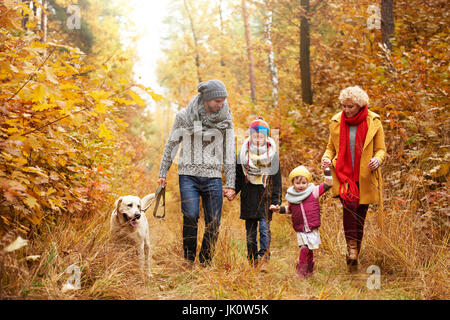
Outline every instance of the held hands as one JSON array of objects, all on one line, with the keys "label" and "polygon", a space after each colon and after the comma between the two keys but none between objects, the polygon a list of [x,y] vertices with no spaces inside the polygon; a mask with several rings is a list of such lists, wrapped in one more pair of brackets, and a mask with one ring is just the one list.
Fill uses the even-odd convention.
[{"label": "held hands", "polygon": [[236,193],[234,189],[229,188],[225,188],[223,194],[224,192],[224,196],[230,201],[231,201],[236,197]]},{"label": "held hands", "polygon": [[323,158],[321,162],[321,169],[325,169],[330,167],[331,163],[331,160],[327,158]]},{"label": "held hands", "polygon": [[269,209],[270,211],[279,212],[280,210],[280,205],[270,205]]}]

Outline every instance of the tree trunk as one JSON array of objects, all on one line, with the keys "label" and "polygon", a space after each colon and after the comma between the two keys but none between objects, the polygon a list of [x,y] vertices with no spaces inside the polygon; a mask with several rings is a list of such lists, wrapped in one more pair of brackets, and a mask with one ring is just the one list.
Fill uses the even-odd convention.
[{"label": "tree trunk", "polygon": [[249,76],[251,96],[252,101],[255,105],[257,103],[256,94],[256,89],[254,69],[254,63],[252,53],[252,48],[251,43],[249,26],[248,19],[246,4],[246,0],[242,0],[242,5],[244,25],[247,50],[249,65]]},{"label": "tree trunk", "polygon": [[304,103],[311,104],[313,103],[313,99],[311,86],[310,63],[310,44],[309,23],[308,19],[309,15],[310,5],[309,0],[301,0],[301,5],[302,11],[301,15],[300,36],[300,64],[301,78],[302,96],[302,100]]},{"label": "tree trunk", "polygon": [[42,35],[41,42],[47,42],[47,31],[48,19],[46,9],[47,11],[47,0],[42,0],[42,5],[43,9],[41,13],[41,27]]},{"label": "tree trunk", "polygon": [[[27,30],[26,24],[28,23],[29,19],[30,18],[28,13],[26,13],[23,17],[21,21],[21,24],[24,29]],[[22,0],[22,2],[26,4],[29,8],[30,6],[30,1],[32,0]]]},{"label": "tree trunk", "polygon": [[265,43],[267,44],[269,52],[268,53],[268,62],[270,75],[272,86],[272,102],[273,108],[277,109],[278,103],[278,97],[279,93],[278,84],[278,78],[277,67],[274,61],[274,56],[273,45],[271,36],[272,20],[273,15],[272,14],[272,10],[268,7],[266,1],[266,9],[267,15],[265,21]]},{"label": "tree trunk", "polygon": [[220,27],[220,53],[221,57],[220,60],[220,64],[223,68],[225,66],[224,55],[224,44],[223,46],[224,38],[224,28],[223,24],[222,7],[222,0],[219,0],[219,9]]},{"label": "tree trunk", "polygon": [[394,33],[394,0],[382,0],[381,3],[381,23],[382,39],[383,43],[387,46],[388,49],[392,51],[392,45],[390,42],[389,38],[392,33]]},{"label": "tree trunk", "polygon": [[194,41],[195,51],[195,62],[197,71],[198,81],[199,83],[203,81],[202,80],[200,73],[200,60],[199,56],[198,43],[196,34],[192,18],[188,5],[186,0],[184,0],[184,4],[190,23]]}]

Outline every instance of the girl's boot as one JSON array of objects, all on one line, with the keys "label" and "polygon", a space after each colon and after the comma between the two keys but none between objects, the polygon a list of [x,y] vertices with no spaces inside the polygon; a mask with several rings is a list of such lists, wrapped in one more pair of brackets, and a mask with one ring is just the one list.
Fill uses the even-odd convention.
[{"label": "girl's boot", "polygon": [[313,274],[314,268],[314,261],[313,250],[309,250],[308,255],[308,260],[307,264],[308,264],[307,270],[308,276],[311,276]]},{"label": "girl's boot", "polygon": [[301,278],[306,278],[308,275],[308,260],[309,250],[306,246],[302,246],[300,250],[299,259],[299,261],[296,267],[297,271],[297,275]]}]

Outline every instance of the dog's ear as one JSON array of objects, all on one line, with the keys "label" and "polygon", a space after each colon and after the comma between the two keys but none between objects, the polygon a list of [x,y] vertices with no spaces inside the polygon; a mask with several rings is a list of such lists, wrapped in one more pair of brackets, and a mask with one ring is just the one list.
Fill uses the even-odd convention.
[{"label": "dog's ear", "polygon": [[155,196],[154,192],[143,197],[141,201],[142,207],[142,211],[146,211],[150,206],[151,202],[155,197]]},{"label": "dog's ear", "polygon": [[116,200],[115,205],[115,209],[114,209],[118,214],[119,212],[119,208],[121,203],[123,199],[123,197],[118,197],[120,198]]}]

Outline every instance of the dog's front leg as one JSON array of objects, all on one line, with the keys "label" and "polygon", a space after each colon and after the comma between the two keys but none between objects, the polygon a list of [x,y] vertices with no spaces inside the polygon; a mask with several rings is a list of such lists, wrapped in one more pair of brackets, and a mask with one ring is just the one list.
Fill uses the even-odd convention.
[{"label": "dog's front leg", "polygon": [[149,245],[149,241],[145,241],[144,244],[144,248],[145,270],[146,274],[150,277],[154,277],[153,276],[150,269],[150,257],[149,252],[150,250]]},{"label": "dog's front leg", "polygon": [[144,256],[144,244],[143,242],[140,246],[139,244],[138,250],[137,248],[138,259],[141,270],[145,270],[144,267],[145,267]]}]

